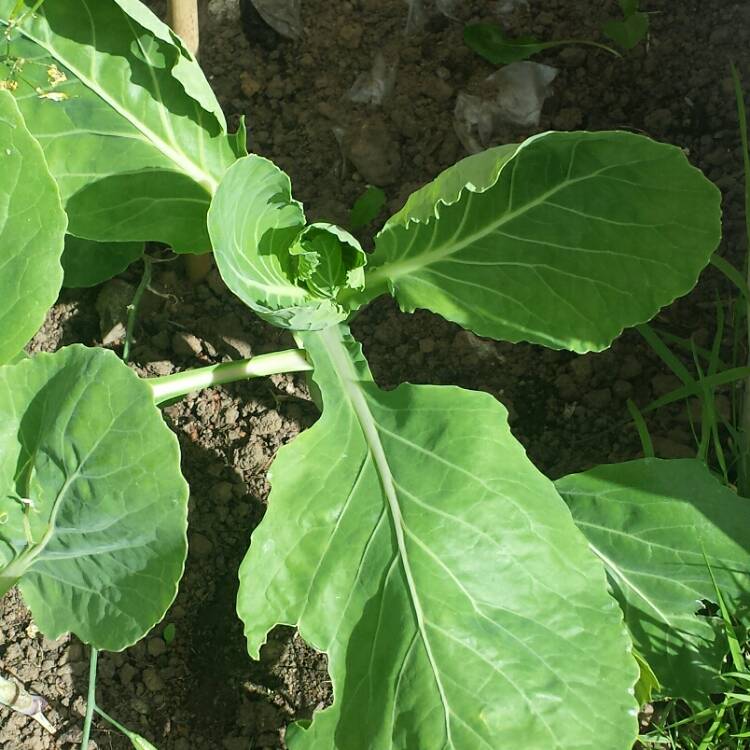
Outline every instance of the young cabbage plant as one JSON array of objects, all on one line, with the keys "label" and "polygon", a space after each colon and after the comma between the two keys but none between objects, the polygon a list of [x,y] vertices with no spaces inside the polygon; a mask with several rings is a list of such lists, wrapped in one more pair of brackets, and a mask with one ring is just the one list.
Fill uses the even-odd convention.
[{"label": "young cabbage plant", "polygon": [[[640,670],[606,587],[603,567],[616,594],[616,571],[580,532],[555,487],[534,468],[509,430],[505,408],[489,396],[449,387],[403,385],[388,393],[378,388],[343,319],[382,293],[391,293],[405,311],[427,308],[479,334],[509,341],[525,341],[581,352],[605,349],[624,328],[642,322],[692,287],[719,241],[719,194],[677,149],[629,133],[606,133],[549,133],[465,159],[413,195],[379,234],[365,268],[352,238],[325,226],[321,241],[309,244],[302,207],[291,196],[288,177],[270,162],[254,155],[239,160],[226,172],[209,209],[208,223],[219,270],[230,289],[270,323],[294,329],[314,368],[313,377],[323,400],[319,423],[281,450],[271,470],[269,510],[255,533],[241,570],[238,606],[253,657],[276,623],[296,624],[305,640],[328,654],[334,693],[334,705],[287,733],[290,748],[499,748],[523,743],[524,748],[631,748],[636,736],[634,686]],[[652,647],[655,637],[637,639],[641,663],[653,660],[669,683]],[[585,722],[592,710],[603,720],[595,737]],[[713,553],[725,563],[724,538],[717,533]],[[681,555],[677,539],[662,568]],[[692,627],[704,640],[692,652],[708,643],[705,624]],[[630,613],[625,622],[637,631],[643,622]]]}]

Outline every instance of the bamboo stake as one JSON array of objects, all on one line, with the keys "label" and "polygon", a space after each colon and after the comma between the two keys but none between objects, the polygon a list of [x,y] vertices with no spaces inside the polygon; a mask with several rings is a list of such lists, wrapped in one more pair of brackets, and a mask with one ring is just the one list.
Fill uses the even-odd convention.
[{"label": "bamboo stake", "polygon": [[197,0],[168,0],[167,12],[169,24],[174,31],[183,41],[193,56],[197,57],[199,48],[199,29]]},{"label": "bamboo stake", "polygon": [[[198,0],[168,0],[167,10],[168,22],[172,29],[183,41],[187,50],[197,58],[199,49],[199,37]],[[186,272],[190,281],[196,283],[204,279],[210,271],[212,266],[212,259],[210,254],[186,256]]]}]

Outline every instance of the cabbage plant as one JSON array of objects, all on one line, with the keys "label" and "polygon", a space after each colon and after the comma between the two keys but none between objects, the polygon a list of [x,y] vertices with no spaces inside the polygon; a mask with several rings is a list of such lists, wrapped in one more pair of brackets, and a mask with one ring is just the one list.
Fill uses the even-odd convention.
[{"label": "cabbage plant", "polygon": [[[747,606],[742,576],[750,564],[748,532],[735,522],[741,501],[696,461],[643,460],[599,468],[552,483],[535,467],[509,429],[506,409],[490,395],[449,386],[378,387],[347,324],[377,296],[392,295],[405,312],[426,308],[484,337],[582,352],[606,349],[624,328],[644,322],[692,288],[720,240],[720,195],[678,148],[625,132],[547,133],[468,157],[416,192],[377,234],[371,255],[340,226],[308,222],[285,173],[227,132],[223,116],[199,68],[180,41],[136,0],[0,0],[0,20],[7,42],[0,97],[0,428],[0,593],[18,584],[41,631],[53,638],[68,630],[96,648],[122,650],[161,620],[175,595],[186,553],[187,487],[180,473],[177,442],[160,417],[157,405],[210,385],[280,372],[309,371],[321,412],[318,422],[281,449],[272,467],[269,504],[240,569],[239,611],[253,658],[276,624],[295,625],[308,643],[328,655],[333,704],[286,731],[291,750],[463,749],[521,747],[525,750],[630,750],[638,733],[636,715],[645,682],[660,695],[695,697],[715,687],[723,655],[717,622],[699,611],[715,594],[706,560],[729,600]],[[110,351],[74,346],[28,358],[22,352],[61,287],[63,254],[83,248],[103,279],[111,271],[110,249],[149,239],[168,241],[176,251],[212,250],[225,283],[257,316],[294,333],[298,349],[142,381]]]}]

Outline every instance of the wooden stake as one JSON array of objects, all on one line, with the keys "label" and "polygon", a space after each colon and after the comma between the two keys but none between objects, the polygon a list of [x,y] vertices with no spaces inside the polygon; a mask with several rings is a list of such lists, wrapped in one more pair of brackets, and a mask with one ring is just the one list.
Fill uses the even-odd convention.
[{"label": "wooden stake", "polygon": [[198,56],[199,44],[198,0],[168,0],[168,23],[174,31],[184,42],[187,49],[196,57]]},{"label": "wooden stake", "polygon": [[[198,0],[168,0],[167,12],[169,24],[174,31],[183,41],[187,49],[197,58],[199,47],[199,37]],[[203,255],[187,255],[185,262],[187,275],[190,281],[194,283],[204,280],[212,268],[212,257],[210,253]]]}]

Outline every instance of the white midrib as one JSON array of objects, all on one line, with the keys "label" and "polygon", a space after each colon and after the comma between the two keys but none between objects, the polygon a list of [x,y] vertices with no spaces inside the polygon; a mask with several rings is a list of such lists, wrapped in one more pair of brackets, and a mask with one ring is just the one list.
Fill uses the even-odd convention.
[{"label": "white midrib", "polygon": [[[468,211],[464,212],[461,222],[455,232],[446,240],[427,252],[412,256],[406,260],[401,260],[376,267],[368,277],[368,285],[376,285],[387,280],[394,281],[461,251],[485,236],[493,232],[527,212],[543,204],[560,191],[570,186],[597,176],[603,169],[577,178],[565,180],[533,200],[503,215],[496,220],[484,226],[460,240],[456,241],[468,218]],[[467,193],[470,200],[483,193]],[[440,221],[440,219],[432,217],[431,221]],[[418,227],[411,230],[417,233]]]},{"label": "white midrib", "polygon": [[338,335],[339,327],[333,327],[320,332],[320,338],[324,343],[341,381],[344,390],[358,419],[381,481],[392,519],[399,553],[417,622],[418,631],[426,652],[443,708],[447,742],[446,748],[455,748],[451,734],[450,716],[451,712],[437,665],[427,633],[425,620],[410,563],[406,546],[403,519],[393,478],[375,420],[370,410],[365,397],[358,385],[358,378],[352,362]]},{"label": "white midrib", "polygon": [[[123,107],[102,88],[89,78],[75,65],[57,51],[26,29],[16,26],[15,28],[27,38],[45,50],[55,59],[74,74],[85,85],[96,94],[121,116],[137,129],[156,149],[173,162],[182,171],[208,190],[212,196],[218,186],[217,180],[159,136],[150,128],[134,116]],[[8,26],[8,22],[0,18],[0,26]]]}]

